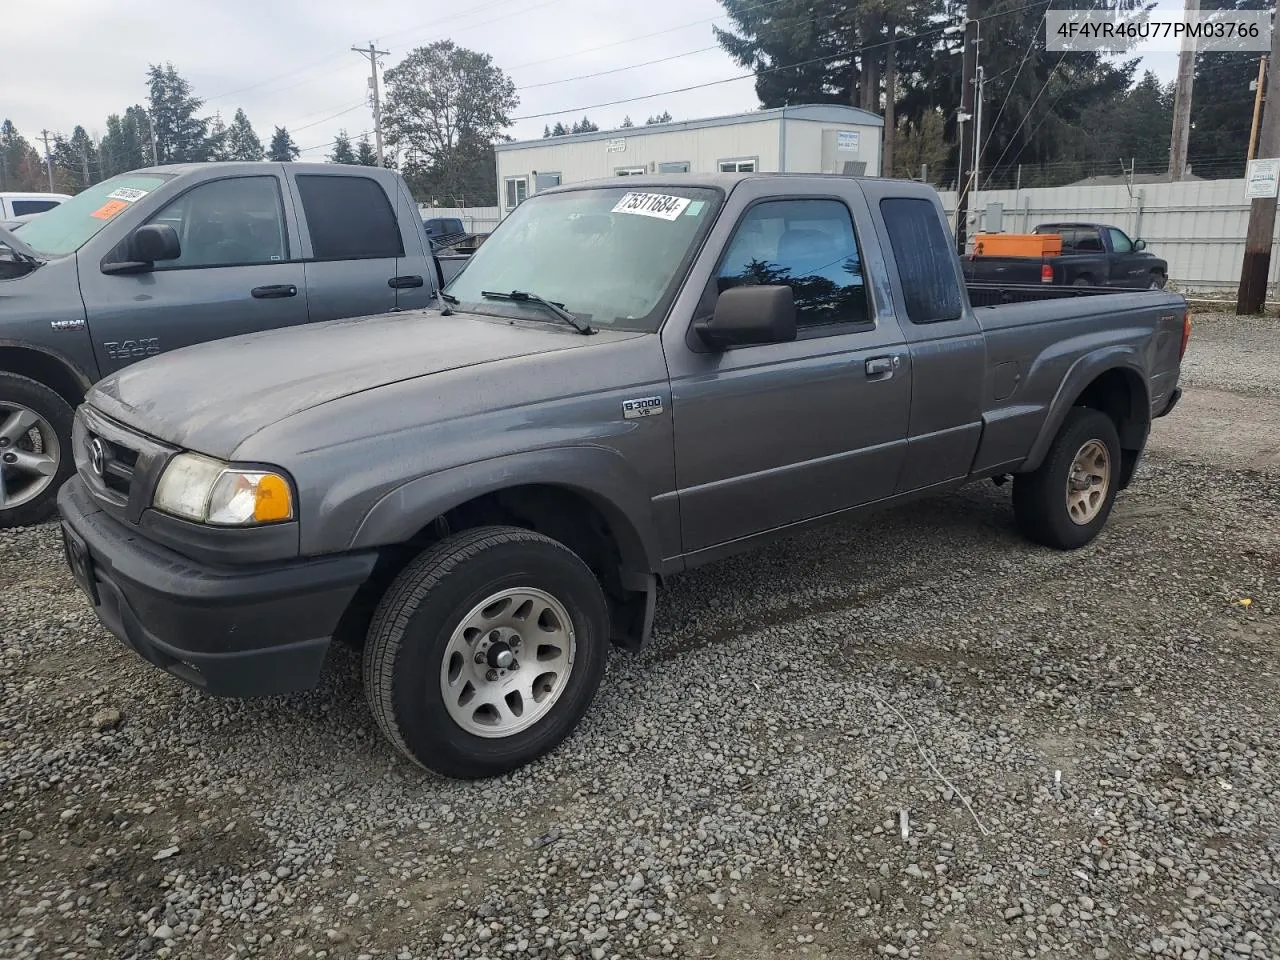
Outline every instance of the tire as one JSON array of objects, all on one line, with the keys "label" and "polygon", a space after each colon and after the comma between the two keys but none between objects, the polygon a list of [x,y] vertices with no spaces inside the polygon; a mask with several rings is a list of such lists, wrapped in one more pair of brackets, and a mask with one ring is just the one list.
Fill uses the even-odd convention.
[{"label": "tire", "polygon": [[[588,709],[601,681],[608,651],[609,619],[607,603],[598,581],[583,561],[556,540],[516,527],[483,527],[456,534],[425,550],[394,580],[374,614],[364,652],[364,681],[368,702],[381,731],[402,754],[429,771],[456,779],[474,779],[507,773],[549,753],[568,736]],[[506,591],[517,594],[498,617],[487,617],[496,602],[479,614],[480,607]],[[517,618],[524,605],[523,597],[533,604],[534,617],[543,604],[550,616],[537,623]],[[498,679],[485,679],[486,672],[498,672],[504,654],[513,654],[515,666]],[[484,623],[472,641],[462,630],[467,623]],[[549,642],[527,656],[534,635]],[[557,667],[560,671],[544,690],[540,682]],[[505,702],[505,712],[476,704]],[[567,615],[557,634],[550,626]],[[520,714],[514,710],[512,695],[519,697]],[[465,701],[466,686],[472,686],[473,699]],[[476,656],[488,656],[484,664],[475,664]],[[499,632],[504,640],[488,645]]]},{"label": "tire", "polygon": [[1093,286],[1093,282],[1091,278],[1087,276],[1076,277],[1071,286],[1080,287],[1089,287]]},{"label": "tire", "polygon": [[1167,282],[1167,277],[1163,274],[1156,272],[1150,273],[1150,280],[1148,289],[1153,290],[1163,290]]},{"label": "tire", "polygon": [[71,450],[73,409],[59,394],[38,381],[12,373],[0,372],[0,529],[32,525],[48,519],[55,513],[58,488],[74,473],[75,465]]},{"label": "tire", "polygon": [[[1036,543],[1062,550],[1073,550],[1089,544],[1105,525],[1113,506],[1118,487],[1121,456],[1116,426],[1107,415],[1092,409],[1077,407],[1070,410],[1040,467],[1033,472],[1015,476],[1013,503],[1017,525],[1024,536]],[[1092,479],[1091,490],[1072,489],[1073,468],[1079,456],[1091,458],[1089,474]],[[1071,515],[1073,498],[1078,516]],[[1105,468],[1098,467],[1105,459]]]}]

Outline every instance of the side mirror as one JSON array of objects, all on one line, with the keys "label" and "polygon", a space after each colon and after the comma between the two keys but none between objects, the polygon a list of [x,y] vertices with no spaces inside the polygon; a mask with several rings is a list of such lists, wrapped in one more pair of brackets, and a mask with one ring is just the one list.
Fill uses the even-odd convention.
[{"label": "side mirror", "polygon": [[1138,239],[1134,241],[1133,247],[1135,251],[1142,251],[1146,249],[1146,241],[1142,239]]},{"label": "side mirror", "polygon": [[792,288],[785,285],[756,285],[732,288],[719,294],[712,318],[696,322],[694,329],[704,343],[715,350],[723,350],[731,347],[795,341],[796,335],[796,313]]},{"label": "side mirror", "polygon": [[144,225],[133,232],[131,240],[132,259],[145,263],[178,259],[181,255],[181,246],[177,232],[170,224],[159,223]]}]

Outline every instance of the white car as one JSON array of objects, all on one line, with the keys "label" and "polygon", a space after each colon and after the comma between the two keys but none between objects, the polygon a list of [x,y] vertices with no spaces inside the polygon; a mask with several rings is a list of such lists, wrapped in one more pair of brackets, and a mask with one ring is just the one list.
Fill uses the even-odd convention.
[{"label": "white car", "polygon": [[0,222],[12,222],[21,223],[72,198],[68,195],[52,193],[6,192],[0,194]]}]

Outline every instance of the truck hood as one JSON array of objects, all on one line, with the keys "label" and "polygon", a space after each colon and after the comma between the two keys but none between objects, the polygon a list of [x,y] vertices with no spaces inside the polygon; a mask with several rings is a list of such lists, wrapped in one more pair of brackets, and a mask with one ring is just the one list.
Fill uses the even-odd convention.
[{"label": "truck hood", "polygon": [[220,458],[232,458],[237,447],[259,431],[307,409],[385,385],[447,371],[628,338],[634,333],[604,332],[585,337],[567,328],[456,314],[446,317],[435,311],[413,311],[311,324],[234,337],[189,347],[134,364],[104,378],[90,391],[87,401],[108,416],[164,442]]}]

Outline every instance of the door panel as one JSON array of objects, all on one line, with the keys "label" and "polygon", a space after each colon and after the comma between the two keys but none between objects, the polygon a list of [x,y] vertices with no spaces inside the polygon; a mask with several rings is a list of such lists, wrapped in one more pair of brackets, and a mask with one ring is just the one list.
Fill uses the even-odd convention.
[{"label": "door panel", "polygon": [[[897,333],[875,331],[743,349],[707,356],[699,369],[671,382],[676,456],[685,552],[692,552],[792,523],[889,496],[894,492],[903,460],[911,386],[910,366]],[[891,376],[866,374],[867,360],[899,357]]]},{"label": "door panel", "polygon": [[434,300],[434,293],[437,281],[435,266],[418,209],[405,184],[397,177],[395,181],[396,208],[404,253],[397,261],[396,274],[396,308],[402,310],[420,309],[430,305]]},{"label": "door panel", "polygon": [[405,251],[392,200],[376,172],[368,176],[340,172],[310,172],[293,176],[309,244],[305,271],[310,320],[319,321],[389,312],[397,307],[397,290],[391,285]]},{"label": "door panel", "polygon": [[791,342],[683,354],[671,367],[677,474],[685,553],[691,553],[892,495],[905,454],[912,371],[902,336],[894,322],[877,323],[850,207],[845,199],[814,197],[810,199],[764,199],[748,207],[736,225],[704,298],[710,311],[719,293],[731,287],[758,284],[791,286],[796,305],[799,339]]},{"label": "door panel", "polygon": [[[177,260],[158,262],[152,271],[133,275],[103,274],[100,264],[80,261],[81,287],[98,365],[103,375],[150,355],[205,341],[307,322],[308,318],[303,265],[290,259],[297,246],[295,225],[285,206],[279,178],[273,175],[220,178],[195,185],[161,209],[148,222],[168,222],[178,233],[182,254]],[[108,257],[108,261],[128,259],[122,248]]]}]

